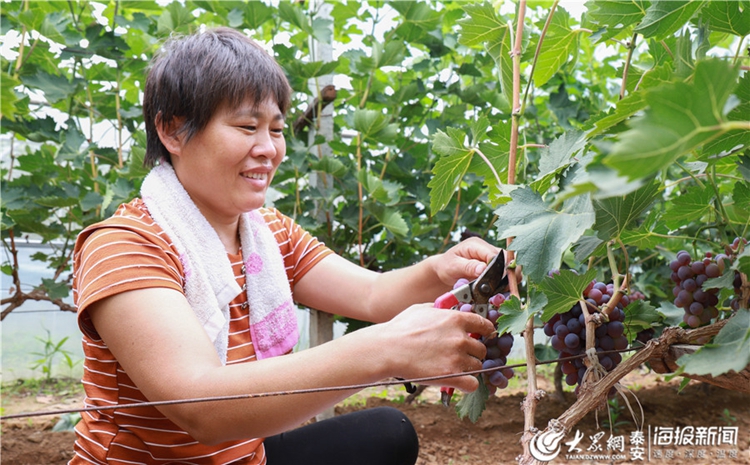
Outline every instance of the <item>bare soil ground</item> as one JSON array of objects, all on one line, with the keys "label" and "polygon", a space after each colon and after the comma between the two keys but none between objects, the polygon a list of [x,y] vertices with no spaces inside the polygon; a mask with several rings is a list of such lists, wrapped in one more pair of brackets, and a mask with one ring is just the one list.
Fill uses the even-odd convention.
[{"label": "bare soil ground", "polygon": [[[679,393],[679,379],[666,382],[662,376],[645,372],[631,373],[623,380],[644,408],[643,429],[645,439],[643,461],[670,464],[750,464],[750,394],[731,391],[693,381]],[[420,437],[421,448],[418,465],[511,464],[522,451],[519,441],[523,426],[523,413],[520,407],[525,387],[522,380],[512,388],[501,391],[489,400],[487,408],[476,423],[458,417],[454,409],[441,406],[437,388],[428,388],[413,402],[408,404],[403,401],[405,393],[402,387],[375,388],[366,391],[336,407],[338,413],[382,405],[393,406],[405,412],[414,424]],[[583,437],[576,446],[580,451],[578,456],[566,458],[570,446],[562,444],[561,452],[551,463],[599,464],[614,463],[640,463],[632,449],[631,434],[637,429],[622,399],[611,410],[620,415],[613,419],[614,429],[610,430],[607,410],[600,411],[597,419],[593,412],[583,419],[563,441],[568,442],[574,440],[576,429]],[[6,421],[2,423],[0,463],[10,465],[66,464],[71,456],[74,433],[50,431],[59,418],[51,416]],[[13,395],[3,394],[4,414],[75,407],[80,405],[80,395],[55,396]],[[673,441],[661,446],[656,446],[656,438],[659,433],[662,441],[678,427],[712,428],[723,436],[737,431],[736,441],[728,436],[722,445],[716,439],[711,446],[676,446]],[[547,396],[538,406],[535,425],[541,428],[564,412],[574,401],[573,392],[566,392],[564,403]],[[541,379],[540,387],[550,392],[554,390],[547,379]],[[601,456],[620,453],[620,459],[606,459]],[[607,440],[616,448],[607,452]],[[622,450],[618,450],[618,437],[622,437]],[[593,437],[599,433],[601,437],[595,442]],[[595,451],[597,445],[602,447],[602,451]]]}]

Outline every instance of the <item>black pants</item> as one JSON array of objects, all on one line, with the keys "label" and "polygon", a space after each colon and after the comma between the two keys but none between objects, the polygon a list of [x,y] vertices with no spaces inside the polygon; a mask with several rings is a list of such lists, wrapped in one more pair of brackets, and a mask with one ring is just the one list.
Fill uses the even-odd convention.
[{"label": "black pants", "polygon": [[268,465],[412,465],[417,461],[419,447],[417,434],[409,419],[397,409],[388,407],[380,407],[350,413],[307,425],[266,439],[265,444]]}]

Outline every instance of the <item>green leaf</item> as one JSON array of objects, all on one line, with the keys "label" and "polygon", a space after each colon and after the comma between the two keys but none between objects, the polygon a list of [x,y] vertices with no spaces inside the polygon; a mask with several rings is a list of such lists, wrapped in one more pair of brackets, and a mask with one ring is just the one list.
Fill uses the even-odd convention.
[{"label": "green leaf", "polygon": [[733,264],[732,268],[738,271],[747,275],[750,275],[750,247],[745,246],[743,252],[738,255],[737,260]]},{"label": "green leaf", "polygon": [[20,85],[20,81],[14,77],[11,76],[4,71],[0,72],[0,115],[12,121],[15,121],[16,108],[15,103],[18,99],[16,94],[14,88]]},{"label": "green leaf", "polygon": [[273,17],[274,10],[261,1],[251,1],[246,3],[245,7],[244,16],[245,24],[246,22],[248,28],[255,29]]},{"label": "green leaf", "polygon": [[572,247],[574,253],[574,257],[577,262],[583,262],[590,256],[596,252],[604,242],[597,237],[584,235],[575,242]]},{"label": "green leaf", "polygon": [[683,309],[675,306],[672,302],[666,301],[662,301],[660,307],[658,311],[664,318],[664,324],[667,326],[677,326],[683,322],[684,315],[685,313]]},{"label": "green leaf", "polygon": [[403,218],[401,214],[397,209],[384,206],[385,205],[378,204],[368,205],[368,210],[376,217],[380,224],[390,232],[397,236],[403,237],[407,235],[409,231],[409,226]]},{"label": "green leaf", "polygon": [[590,20],[605,28],[606,32],[597,38],[597,42],[603,42],[618,35],[631,26],[639,22],[644,18],[650,2],[643,0],[595,0],[586,2],[587,15]]},{"label": "green leaf", "polygon": [[652,326],[660,321],[662,317],[651,304],[643,300],[632,301],[625,309],[625,326],[626,332],[629,342],[632,342],[640,331],[651,328]]},{"label": "green leaf", "polygon": [[344,163],[335,157],[329,156],[325,156],[311,163],[312,169],[333,175],[335,177],[342,177],[348,173],[348,169]]},{"label": "green leaf", "polygon": [[659,183],[653,182],[627,195],[594,200],[594,206],[596,213],[596,221],[594,228],[599,238],[605,241],[616,239],[652,204],[659,192],[660,187]]},{"label": "green leaf", "polygon": [[463,419],[468,416],[470,420],[474,423],[478,420],[485,408],[489,395],[489,390],[485,384],[482,376],[478,376],[479,386],[474,392],[463,394],[456,405],[456,410],[459,417]]},{"label": "green leaf", "polygon": [[436,163],[433,169],[433,177],[428,184],[430,191],[430,208],[435,213],[443,209],[449,202],[454,193],[458,188],[471,162],[474,151],[463,146],[466,136],[462,131],[448,127],[448,134],[438,130],[433,139],[433,150],[442,156]]},{"label": "green leaf", "polygon": [[631,179],[646,177],[673,163],[677,158],[733,128],[722,124],[725,105],[736,84],[737,69],[719,60],[711,60],[698,63],[692,83],[677,82],[650,90],[645,96],[650,108],[643,117],[634,119],[630,128],[603,161]]},{"label": "green leaf", "polygon": [[750,216],[750,185],[746,182],[739,181],[735,184],[732,196],[734,203],[734,208],[742,211],[746,216]]},{"label": "green leaf", "polygon": [[684,355],[677,360],[677,364],[684,368],[685,372],[698,375],[710,375],[715,377],[730,371],[740,372],[750,364],[750,311],[746,309],[740,309],[726,324],[716,336],[713,342],[705,345],[694,354]]},{"label": "green leaf", "polygon": [[278,13],[280,18],[285,21],[298,28],[304,32],[312,35],[313,30],[309,20],[302,8],[295,3],[287,1],[281,1],[278,5]]},{"label": "green leaf", "polygon": [[645,108],[647,104],[645,97],[646,90],[669,82],[673,74],[671,65],[665,64],[658,67],[650,69],[642,74],[638,86],[639,90],[629,94],[624,98],[618,101],[614,111],[609,111],[602,115],[594,117],[594,128],[586,134],[589,139],[597,135],[609,130]]},{"label": "green leaf", "polygon": [[695,221],[699,220],[709,213],[713,211],[712,201],[714,197],[714,191],[705,187],[695,186],[690,186],[683,194],[673,198],[671,204],[668,205],[667,212],[665,216],[665,224],[673,230]]},{"label": "green leaf", "polygon": [[583,298],[583,292],[586,288],[596,276],[597,270],[592,268],[583,275],[580,275],[571,270],[560,270],[560,273],[543,279],[539,284],[540,289],[548,299],[548,304],[546,305],[542,314],[542,320],[546,322],[556,314],[566,312]]},{"label": "green leaf", "polygon": [[387,143],[393,140],[397,131],[397,126],[390,124],[390,117],[378,110],[368,110],[358,109],[354,111],[353,122],[354,129],[362,134],[362,139],[371,139],[376,142],[380,142]]},{"label": "green leaf", "polygon": [[559,13],[554,15],[547,35],[544,39],[540,51],[533,79],[536,86],[541,87],[545,84],[568,62],[570,55],[575,54],[578,48],[578,35],[581,30],[573,30],[568,27],[567,21],[563,21],[557,18],[567,18],[567,13],[563,15]]},{"label": "green leaf", "polygon": [[467,4],[462,7],[469,17],[457,21],[461,28],[459,38],[459,43],[470,47],[481,46],[492,56],[500,72],[500,79],[502,92],[508,102],[512,101],[513,87],[513,62],[510,54],[511,46],[511,35],[508,25],[499,18],[491,4],[484,2],[480,4]]},{"label": "green leaf", "polygon": [[745,4],[742,10],[740,10],[741,2],[737,1],[717,0],[708,1],[701,13],[703,19],[711,30],[721,32],[725,32],[743,37],[750,34],[750,8]]},{"label": "green leaf", "polygon": [[561,211],[556,211],[544,202],[540,196],[527,188],[518,188],[511,193],[512,201],[496,209],[497,220],[496,222],[499,238],[515,237],[509,248],[517,252],[517,261],[524,267],[525,273],[538,283],[550,270],[559,269],[563,254],[594,222],[595,216],[591,202],[587,195],[577,196],[564,202]]},{"label": "green leaf", "polygon": [[586,144],[586,137],[584,133],[578,130],[572,130],[564,133],[540,151],[539,170],[539,178],[530,184],[534,190],[543,194],[548,190],[557,176],[575,162],[574,158],[583,150]]},{"label": "green leaf", "polygon": [[65,282],[55,282],[55,279],[41,278],[42,285],[47,294],[52,300],[65,298],[69,296],[70,289],[69,285]]},{"label": "green leaf", "polygon": [[51,104],[67,98],[76,91],[80,80],[69,81],[65,76],[53,75],[40,70],[32,75],[20,77],[23,84],[31,88],[38,89],[44,92],[45,97]]},{"label": "green leaf", "polygon": [[661,40],[671,35],[683,27],[706,2],[703,0],[654,0],[648,9],[644,18],[640,24],[635,28],[635,32],[639,33],[646,38],[654,38],[657,40]]},{"label": "green leaf", "polygon": [[528,320],[544,309],[547,303],[547,296],[532,289],[528,299],[527,305],[524,307],[521,302],[515,295],[506,300],[500,308],[501,315],[497,322],[497,328],[498,334],[503,334],[507,332],[516,335],[521,334],[526,328]]}]

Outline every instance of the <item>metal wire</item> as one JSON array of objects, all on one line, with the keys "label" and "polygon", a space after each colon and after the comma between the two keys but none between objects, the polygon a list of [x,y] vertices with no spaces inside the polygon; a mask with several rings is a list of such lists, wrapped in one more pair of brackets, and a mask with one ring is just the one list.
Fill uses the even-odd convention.
[{"label": "metal wire", "polygon": [[[476,375],[509,368],[517,368],[526,367],[526,363],[511,365],[503,365],[503,366],[451,374],[402,380],[379,381],[379,382],[348,385],[311,388],[292,390],[207,397],[147,402],[106,406],[99,406],[49,411],[29,412],[0,416],[0,421],[14,419],[87,412],[92,411],[117,410],[144,407],[153,407],[184,404],[262,398],[289,395],[327,392],[349,390],[360,390],[372,387],[398,385],[409,383],[417,384],[422,382],[433,381],[469,375]],[[536,365],[552,364],[586,357],[586,354],[543,361],[537,361]],[[603,355],[639,350],[643,347],[604,351],[597,353]]]}]

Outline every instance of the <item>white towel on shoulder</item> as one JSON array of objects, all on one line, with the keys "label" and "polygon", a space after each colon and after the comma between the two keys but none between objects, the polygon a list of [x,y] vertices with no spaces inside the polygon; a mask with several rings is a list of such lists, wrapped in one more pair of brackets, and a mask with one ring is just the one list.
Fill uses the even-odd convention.
[{"label": "white towel on shoulder", "polygon": [[[184,269],[186,298],[215,347],[222,364],[226,364],[229,321],[229,304],[242,290],[235,279],[229,259],[219,236],[194,203],[180,182],[170,164],[164,162],[152,169],[143,182],[141,196],[150,214],[169,237],[177,250]],[[249,306],[250,329],[257,359],[280,355],[291,351],[299,338],[295,309],[284,265],[277,242],[260,213],[252,211],[240,216],[240,237],[246,282],[246,289]]]}]

